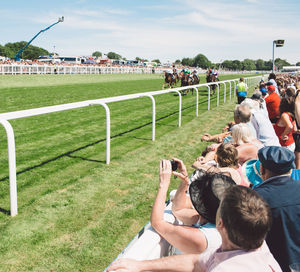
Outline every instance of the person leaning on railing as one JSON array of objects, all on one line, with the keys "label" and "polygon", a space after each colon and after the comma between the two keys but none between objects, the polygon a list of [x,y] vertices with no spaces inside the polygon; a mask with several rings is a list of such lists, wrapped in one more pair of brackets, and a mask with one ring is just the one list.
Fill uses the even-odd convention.
[{"label": "person leaning on railing", "polygon": [[223,143],[219,145],[215,144],[210,146],[206,155],[198,157],[196,161],[193,163],[193,167],[203,169],[210,172],[214,171],[223,173],[231,177],[237,185],[249,186],[250,184],[244,180],[241,169],[241,165],[239,163],[239,152],[237,148],[231,143]]}]

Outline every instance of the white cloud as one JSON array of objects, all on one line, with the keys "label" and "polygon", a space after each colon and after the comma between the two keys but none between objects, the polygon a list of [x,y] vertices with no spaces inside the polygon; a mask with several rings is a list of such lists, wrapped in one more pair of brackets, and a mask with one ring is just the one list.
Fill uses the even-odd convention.
[{"label": "white cloud", "polygon": [[123,9],[106,9],[105,11],[110,14],[117,15],[128,15],[132,14],[132,11],[127,10]]},{"label": "white cloud", "polygon": [[103,12],[101,12],[94,10],[84,10],[80,9],[82,10],[72,10],[72,13],[76,15],[82,16],[93,17],[102,16],[103,14]]}]

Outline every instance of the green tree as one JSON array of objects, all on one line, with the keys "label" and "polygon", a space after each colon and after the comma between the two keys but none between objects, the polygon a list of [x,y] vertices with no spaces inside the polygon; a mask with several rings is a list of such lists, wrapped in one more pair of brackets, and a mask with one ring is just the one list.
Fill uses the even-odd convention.
[{"label": "green tree", "polygon": [[152,60],[152,62],[156,62],[157,64],[161,64],[160,60],[159,59],[156,59]]},{"label": "green tree", "polygon": [[264,63],[266,70],[272,70],[272,66],[273,66],[272,60],[268,60],[270,61],[265,61]]},{"label": "green tree", "polygon": [[233,64],[231,60],[226,60],[222,62],[222,67],[227,68],[225,69],[232,70],[233,68]]},{"label": "green tree", "polygon": [[96,51],[92,53],[92,56],[96,57],[99,58],[97,57],[102,57],[102,53],[100,51]]},{"label": "green tree", "polygon": [[[50,53],[45,49],[31,45],[30,45],[22,52],[20,57],[24,59],[36,59],[41,55],[46,55]],[[28,43],[25,41],[20,41],[22,42],[9,43],[5,44],[5,48],[7,49],[9,53],[9,57],[12,58]]]},{"label": "green tree", "polygon": [[10,49],[4,46],[0,45],[0,56],[9,57],[11,57],[13,54]]},{"label": "green tree", "polygon": [[256,70],[266,70],[265,64],[264,60],[260,59],[258,59],[258,61],[257,59],[255,63],[256,67]]},{"label": "green tree", "polygon": [[241,61],[237,60],[233,60],[232,63],[232,69],[235,70],[241,70],[242,69],[242,65]]},{"label": "green tree", "polygon": [[189,66],[193,66],[194,60],[195,59],[189,58],[183,58],[181,62],[183,66],[184,65]]},{"label": "green tree", "polygon": [[297,61],[296,66],[300,66],[300,62],[298,62]]},{"label": "green tree", "polygon": [[109,52],[107,55],[108,58],[111,59],[121,59],[122,58],[121,55],[118,54],[114,52]]},{"label": "green tree", "polygon": [[278,69],[282,69],[284,65],[285,66],[290,66],[291,64],[285,60],[278,58],[275,59],[275,64],[277,68]]},{"label": "green tree", "polygon": [[197,66],[202,68],[205,69],[206,69],[211,66],[211,63],[206,56],[202,54],[198,54],[194,59],[193,64],[191,66],[197,67]]},{"label": "green tree", "polygon": [[181,64],[181,62],[178,58],[175,62],[175,64]]},{"label": "green tree", "polygon": [[250,59],[245,59],[242,63],[242,70],[252,71],[257,69],[256,68],[255,61]]}]

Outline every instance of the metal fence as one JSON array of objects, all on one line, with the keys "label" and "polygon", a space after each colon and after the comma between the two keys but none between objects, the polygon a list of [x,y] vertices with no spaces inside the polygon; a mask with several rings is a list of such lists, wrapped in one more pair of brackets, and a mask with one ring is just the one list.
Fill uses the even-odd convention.
[{"label": "metal fence", "polygon": [[161,67],[154,67],[156,68],[149,67],[119,66],[121,67],[97,66],[88,65],[90,66],[72,65],[34,65],[6,64],[2,64],[0,67],[0,75],[11,75],[34,74],[121,74],[119,73],[126,74],[143,74],[162,73],[165,68]]},{"label": "metal fence", "polygon": [[[162,74],[166,67],[147,67],[125,66],[121,66],[117,67],[113,66],[81,65],[71,65],[51,64],[53,65],[45,64],[23,64],[13,63],[11,64],[0,64],[0,75],[6,75],[39,74],[151,74],[153,73],[158,74]],[[262,71],[232,71],[220,70],[219,72],[220,74],[249,73],[265,73]],[[206,73],[207,70],[199,68],[195,68],[198,73]]]}]

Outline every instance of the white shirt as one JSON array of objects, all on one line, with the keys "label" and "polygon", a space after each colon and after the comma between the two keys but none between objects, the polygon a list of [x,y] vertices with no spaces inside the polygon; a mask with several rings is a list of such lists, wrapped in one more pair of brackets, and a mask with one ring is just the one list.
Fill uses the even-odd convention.
[{"label": "white shirt", "polygon": [[252,115],[251,122],[255,129],[257,134],[257,139],[261,141],[264,146],[281,146],[279,142],[279,140],[270,121],[266,116],[266,115],[259,110],[257,111],[252,111]]}]

